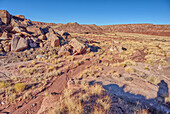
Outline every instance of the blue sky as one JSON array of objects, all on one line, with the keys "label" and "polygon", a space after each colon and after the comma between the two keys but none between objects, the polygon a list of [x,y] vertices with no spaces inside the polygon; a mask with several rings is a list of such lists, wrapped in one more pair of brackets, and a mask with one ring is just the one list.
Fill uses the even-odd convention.
[{"label": "blue sky", "polygon": [[25,16],[27,18],[33,21],[49,22],[58,23],[78,22],[80,24],[92,24],[103,25],[116,24],[143,23],[164,24],[170,24],[170,0],[0,0],[0,9],[4,9],[9,11],[12,15],[16,15],[21,14]]}]

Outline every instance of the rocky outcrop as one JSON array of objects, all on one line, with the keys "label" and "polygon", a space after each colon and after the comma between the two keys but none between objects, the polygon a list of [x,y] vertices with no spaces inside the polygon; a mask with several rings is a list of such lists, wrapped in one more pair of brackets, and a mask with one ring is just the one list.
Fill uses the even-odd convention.
[{"label": "rocky outcrop", "polygon": [[84,42],[79,39],[75,38],[71,39],[71,41],[67,44],[63,45],[60,49],[58,53],[60,55],[68,55],[75,54],[73,55],[81,54],[85,53],[87,51],[88,47],[88,45]]},{"label": "rocky outcrop", "polygon": [[37,44],[35,40],[31,39],[30,40],[29,38],[28,43],[31,48],[33,48],[37,47]]},{"label": "rocky outcrop", "polygon": [[124,47],[126,46],[122,46],[121,43],[117,42],[118,41],[113,41],[110,47],[110,51],[112,51],[120,53],[123,51],[126,51],[128,49]]},{"label": "rocky outcrop", "polygon": [[22,27],[17,26],[13,28],[12,31],[15,32],[19,33],[24,32],[26,32],[26,29],[23,27]]},{"label": "rocky outcrop", "polygon": [[43,34],[44,34],[42,30],[40,30],[42,29],[36,26],[29,26],[26,28],[29,33],[34,35],[35,36],[39,36]]},{"label": "rocky outcrop", "polygon": [[28,47],[28,43],[27,39],[23,38],[19,37],[21,36],[15,35],[14,35],[12,39],[11,46],[11,51],[18,51],[16,52],[21,51],[27,48]]},{"label": "rocky outcrop", "polygon": [[46,40],[46,36],[44,35],[40,35],[38,38],[41,40]]},{"label": "rocky outcrop", "polygon": [[11,51],[11,44],[9,42],[8,44],[3,47],[5,48],[3,48],[5,52],[7,52]]},{"label": "rocky outcrop", "polygon": [[4,10],[0,10],[0,16],[2,23],[7,24],[11,23],[10,22],[11,16],[8,12],[9,11]]},{"label": "rocky outcrop", "polygon": [[0,17],[0,25],[2,25],[2,22]]},{"label": "rocky outcrop", "polygon": [[0,40],[8,40],[10,35],[8,34],[10,33],[4,32],[3,32],[2,36],[1,34]]},{"label": "rocky outcrop", "polygon": [[13,27],[16,26],[20,26],[25,27],[33,25],[32,24],[32,22],[28,19],[26,19],[22,17],[17,17],[13,16],[11,19],[11,23],[10,23]]},{"label": "rocky outcrop", "polygon": [[55,34],[51,32],[51,34],[50,32],[47,36],[47,39],[51,41],[51,45],[52,47],[56,47],[60,46],[60,40],[57,34]]},{"label": "rocky outcrop", "polygon": [[13,37],[11,43],[11,51],[16,51],[17,46],[20,39],[20,36],[16,35],[13,35]]},{"label": "rocky outcrop", "polygon": [[66,56],[71,54],[70,50],[71,52],[71,50],[69,45],[67,44],[63,46],[62,46],[59,51],[58,54],[58,55],[62,55],[63,57],[63,55]]},{"label": "rocky outcrop", "polygon": [[21,19],[25,19],[25,16],[23,15],[17,15],[13,16]]},{"label": "rocky outcrop", "polygon": [[73,38],[69,43],[69,44],[72,48],[73,52],[73,54],[81,54],[85,52],[88,47],[89,46],[85,45],[87,44],[75,38]]},{"label": "rocky outcrop", "polygon": [[23,38],[20,38],[20,39],[17,45],[16,51],[18,52],[19,51],[23,51],[21,50],[27,49],[28,45],[27,39]]},{"label": "rocky outcrop", "polygon": [[0,50],[2,53],[3,50],[3,46],[0,42]]}]

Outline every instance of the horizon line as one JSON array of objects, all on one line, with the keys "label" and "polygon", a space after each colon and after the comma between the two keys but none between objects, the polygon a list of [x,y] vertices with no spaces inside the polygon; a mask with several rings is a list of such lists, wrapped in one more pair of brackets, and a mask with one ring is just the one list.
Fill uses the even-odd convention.
[{"label": "horizon line", "polygon": [[[132,24],[133,25],[143,24],[143,25],[146,24],[146,25],[170,25],[170,23],[145,23],[145,22],[142,23],[142,22],[141,23],[140,22],[139,23],[115,23],[115,24],[94,24],[94,23],[65,22],[65,23],[61,23],[61,22],[57,23],[56,22],[34,21],[33,22],[48,23],[50,24],[51,23],[51,24],[69,24],[69,23],[76,23],[80,25],[97,25],[97,26],[107,26],[107,25],[131,25]],[[31,20],[32,21],[32,20]]]}]

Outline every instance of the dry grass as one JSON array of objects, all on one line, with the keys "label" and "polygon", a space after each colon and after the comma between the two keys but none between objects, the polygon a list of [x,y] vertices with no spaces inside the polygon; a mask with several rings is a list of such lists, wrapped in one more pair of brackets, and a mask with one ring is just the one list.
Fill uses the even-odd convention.
[{"label": "dry grass", "polygon": [[49,66],[47,70],[48,73],[52,71],[57,69],[58,66]]},{"label": "dry grass", "polygon": [[8,82],[1,81],[0,84],[0,88],[5,88],[10,86],[11,84]]},{"label": "dry grass", "polygon": [[153,84],[158,85],[156,84],[160,83],[160,79],[159,81],[158,77],[154,76],[149,76],[147,79],[147,81]]},{"label": "dry grass", "polygon": [[101,95],[102,94],[104,90],[102,86],[98,84],[95,84],[95,85],[91,87],[91,94],[94,95]]},{"label": "dry grass", "polygon": [[140,110],[137,110],[133,113],[136,114],[149,114],[148,110],[146,109],[138,109]]},{"label": "dry grass", "polygon": [[14,85],[14,87],[16,92],[20,92],[24,90],[26,85],[24,84],[26,83],[18,83]]},{"label": "dry grass", "polygon": [[165,101],[166,103],[170,103],[170,92],[169,94],[166,98],[165,96]]},{"label": "dry grass", "polygon": [[132,66],[136,66],[136,62],[131,60],[125,60],[124,62],[112,64],[111,66],[116,67],[121,67]]},{"label": "dry grass", "polygon": [[131,74],[135,73],[135,70],[134,69],[130,67],[126,67],[125,70],[125,72],[131,73]]},{"label": "dry grass", "polygon": [[116,72],[112,75],[115,77],[120,78],[122,76],[117,72]]},{"label": "dry grass", "polygon": [[[68,114],[81,114],[85,112],[88,113],[96,114],[101,113],[101,114],[106,113],[108,113],[110,109],[111,103],[111,98],[107,95],[101,94],[103,90],[104,91],[103,87],[97,84],[91,86],[87,85],[85,85],[89,87],[85,88],[82,86],[78,88],[70,88],[63,91],[63,96],[61,97],[59,102],[57,102],[56,107],[50,111],[49,110],[49,114],[63,113]],[[87,110],[86,107],[90,105],[91,105],[91,106],[91,110]],[[94,91],[96,92],[91,92]],[[95,99],[97,100],[94,100]]]},{"label": "dry grass", "polygon": [[101,106],[105,109],[103,110],[109,110],[109,109],[111,105],[111,101],[109,96],[106,96],[102,99],[98,99],[97,102],[98,104],[103,105]]}]

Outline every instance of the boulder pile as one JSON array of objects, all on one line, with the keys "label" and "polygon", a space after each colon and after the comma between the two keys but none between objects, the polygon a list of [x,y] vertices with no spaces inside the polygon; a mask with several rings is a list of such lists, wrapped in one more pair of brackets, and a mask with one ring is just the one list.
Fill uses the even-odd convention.
[{"label": "boulder pile", "polygon": [[55,31],[51,28],[48,26],[44,28],[42,28],[39,26],[34,25],[30,20],[25,18],[25,16],[21,15],[17,15],[13,16],[10,14],[5,10],[0,10],[0,51],[3,52],[8,52],[12,51],[17,52],[32,48],[47,46],[58,47],[62,46],[58,53],[60,55],[70,55],[74,54],[75,55],[84,53],[87,50],[89,41],[87,39],[79,37],[75,38],[72,38],[70,34],[68,32],[62,31],[57,30]]},{"label": "boulder pile", "polygon": [[[61,47],[61,48],[58,53],[60,55],[68,55],[75,54],[73,55],[81,54],[85,53],[88,47],[87,43],[82,41],[80,38],[72,38],[69,43]],[[82,39],[84,39],[83,37]]]},{"label": "boulder pile", "polygon": [[0,10],[0,51],[7,52],[12,51],[16,51],[16,52],[25,50],[26,49],[39,47],[43,47],[46,40],[50,41],[51,46],[53,47],[57,47],[61,45],[60,41],[62,38],[62,36],[54,31],[51,27],[42,28],[33,24],[32,23],[30,20],[25,18],[26,17],[22,15],[18,15],[12,16],[8,11],[4,10]]}]

